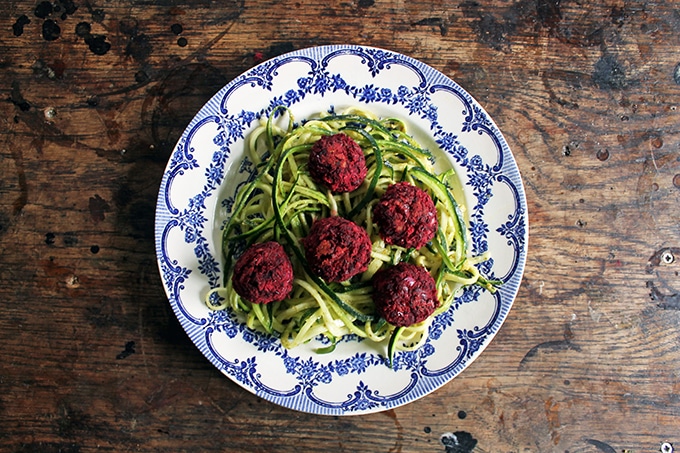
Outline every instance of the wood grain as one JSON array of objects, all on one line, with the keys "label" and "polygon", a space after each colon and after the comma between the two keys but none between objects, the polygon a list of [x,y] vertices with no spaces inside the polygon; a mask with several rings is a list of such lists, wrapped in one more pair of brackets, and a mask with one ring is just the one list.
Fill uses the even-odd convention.
[{"label": "wood grain", "polygon": [[[679,2],[645,2],[557,0],[399,1],[235,1],[55,0],[50,17],[36,17],[38,1],[4,1],[0,24],[0,345],[0,450],[10,452],[168,451],[567,452],[655,452],[667,441],[680,448],[680,277],[680,63]],[[219,374],[191,344],[168,306],[157,270],[153,247],[153,221],[157,191],[170,151],[193,115],[225,83],[262,60],[290,50],[328,43],[356,43],[388,48],[417,58],[449,75],[481,102],[506,136],[522,173],[529,205],[530,251],[522,287],[507,322],[482,356],[453,381],[419,401],[384,413],[349,417],[321,417],[289,411],[257,398]],[[47,42],[41,32],[49,19],[60,27],[59,38]],[[452,434],[477,443],[454,444]]]}]

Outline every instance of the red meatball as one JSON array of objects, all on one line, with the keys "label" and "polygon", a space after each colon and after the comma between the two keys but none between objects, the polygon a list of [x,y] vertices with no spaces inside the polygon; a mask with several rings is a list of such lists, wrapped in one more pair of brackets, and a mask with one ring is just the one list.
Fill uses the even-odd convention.
[{"label": "red meatball", "polygon": [[316,182],[328,188],[334,193],[341,193],[354,191],[358,188],[366,177],[367,171],[365,157],[359,144],[346,134],[340,133],[334,135],[322,136],[312,147],[308,162],[309,173]]},{"label": "red meatball", "polygon": [[337,216],[317,219],[313,224],[308,236],[302,239],[306,257],[312,272],[328,282],[342,282],[367,269],[370,259],[372,244],[366,231],[353,222]]},{"label": "red meatball", "polygon": [[389,187],[374,208],[373,213],[373,218],[379,229],[379,234],[387,244],[392,244],[406,248],[419,248],[423,246],[433,238],[438,228],[437,214],[434,202],[427,192],[406,182],[400,182]]},{"label": "red meatball", "polygon": [[274,241],[252,244],[239,258],[235,265],[232,280],[234,290],[243,298],[253,303],[264,304],[285,299],[293,289],[293,266],[282,245]]},{"label": "red meatball", "polygon": [[409,326],[423,321],[429,317],[439,305],[435,282],[433,278],[425,268],[406,262],[402,262],[397,265],[377,272],[372,279],[373,297],[377,313],[389,323],[395,326]]}]

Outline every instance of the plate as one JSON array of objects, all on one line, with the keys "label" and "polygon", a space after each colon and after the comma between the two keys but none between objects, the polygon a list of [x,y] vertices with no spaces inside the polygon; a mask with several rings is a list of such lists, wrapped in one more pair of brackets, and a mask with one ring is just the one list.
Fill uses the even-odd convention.
[{"label": "plate", "polygon": [[[519,287],[526,258],[528,224],[525,194],[518,168],[504,137],[488,114],[466,91],[443,74],[416,59],[389,50],[353,45],[330,45],[299,50],[268,60],[240,75],[215,94],[190,122],[173,151],[161,182],[156,211],[155,240],[158,264],[164,287],[173,310],[190,339],[215,367],[236,383],[267,401],[298,411],[329,415],[363,414],[386,410],[418,400],[451,380],[477,358],[498,331],[509,312]],[[257,124],[279,105],[286,105],[298,121],[322,112],[356,105],[382,116],[395,116],[406,119],[411,136],[435,153],[439,167],[455,167],[464,185],[474,255],[489,250],[492,259],[478,266],[485,275],[504,281],[495,295],[474,286],[465,290],[454,302],[451,309],[433,319],[427,342],[416,351],[396,353],[392,369],[385,365],[386,347],[348,337],[331,354],[314,353],[314,344],[286,350],[276,338],[250,329],[228,311],[211,311],[204,302],[209,290],[222,283],[221,229],[230,213],[235,193],[255,169],[244,156],[244,140]]]}]

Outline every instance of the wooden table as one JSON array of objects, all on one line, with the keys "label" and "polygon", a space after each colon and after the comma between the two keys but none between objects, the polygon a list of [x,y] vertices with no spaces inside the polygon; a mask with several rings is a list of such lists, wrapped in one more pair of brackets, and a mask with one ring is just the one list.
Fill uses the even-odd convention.
[{"label": "wooden table", "polygon": [[[0,30],[0,168],[0,338],[3,352],[0,367],[0,450],[4,452],[183,451],[550,452],[669,452],[680,447],[680,217],[680,2],[652,2],[528,0],[432,1],[180,1],[56,0],[52,2],[4,1]],[[178,137],[201,106],[228,81],[263,60],[294,49],[329,43],[356,43],[386,48],[415,57],[454,78],[487,109],[507,138],[523,176],[529,205],[530,243],[525,278],[509,317],[487,351],[457,378],[417,402],[378,414],[348,417],[324,417],[295,412],[258,399],[222,375],[195,349],[170,309],[156,265],[153,232],[155,202],[163,170]]]}]

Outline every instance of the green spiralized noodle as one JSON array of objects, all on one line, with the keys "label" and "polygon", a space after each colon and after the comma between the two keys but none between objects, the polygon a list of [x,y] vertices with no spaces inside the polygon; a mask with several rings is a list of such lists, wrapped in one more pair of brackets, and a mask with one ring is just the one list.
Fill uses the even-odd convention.
[{"label": "green spiralized noodle", "polygon": [[[243,315],[248,327],[277,335],[285,348],[294,348],[323,334],[333,345],[348,333],[378,343],[390,338],[390,346],[402,350],[414,350],[424,343],[432,318],[448,309],[463,287],[476,284],[494,292],[497,282],[482,277],[475,265],[489,258],[488,254],[475,257],[469,256],[465,206],[462,201],[462,187],[454,171],[450,170],[438,175],[434,173],[432,155],[407,134],[405,122],[397,118],[380,118],[363,109],[350,108],[340,113],[319,115],[296,127],[291,112],[281,107],[277,109],[252,132],[246,141],[247,157],[257,168],[256,176],[238,191],[230,218],[223,231],[223,250],[226,258],[223,286],[212,289],[206,297],[206,303],[213,310],[231,309]],[[328,284],[309,270],[300,241],[309,231],[314,220],[332,215],[344,216],[366,229],[373,243],[368,270],[346,282]],[[397,328],[376,317],[370,282],[376,271],[406,260],[426,268],[435,279],[440,306],[430,318],[412,326]],[[388,186],[404,180],[428,192],[436,205],[439,228],[432,242],[417,251],[387,244],[380,238],[372,217],[372,209]],[[287,299],[267,305],[254,304],[240,297],[233,289],[231,279],[236,253],[249,245],[275,239],[284,246],[294,266],[293,290]],[[321,137],[341,132],[349,135],[360,145],[365,154],[368,171],[363,184],[352,193],[334,194],[314,182],[307,171],[307,161],[312,144]],[[287,114],[288,122],[282,129],[276,121]],[[216,305],[211,302],[216,292],[223,301]]]}]

